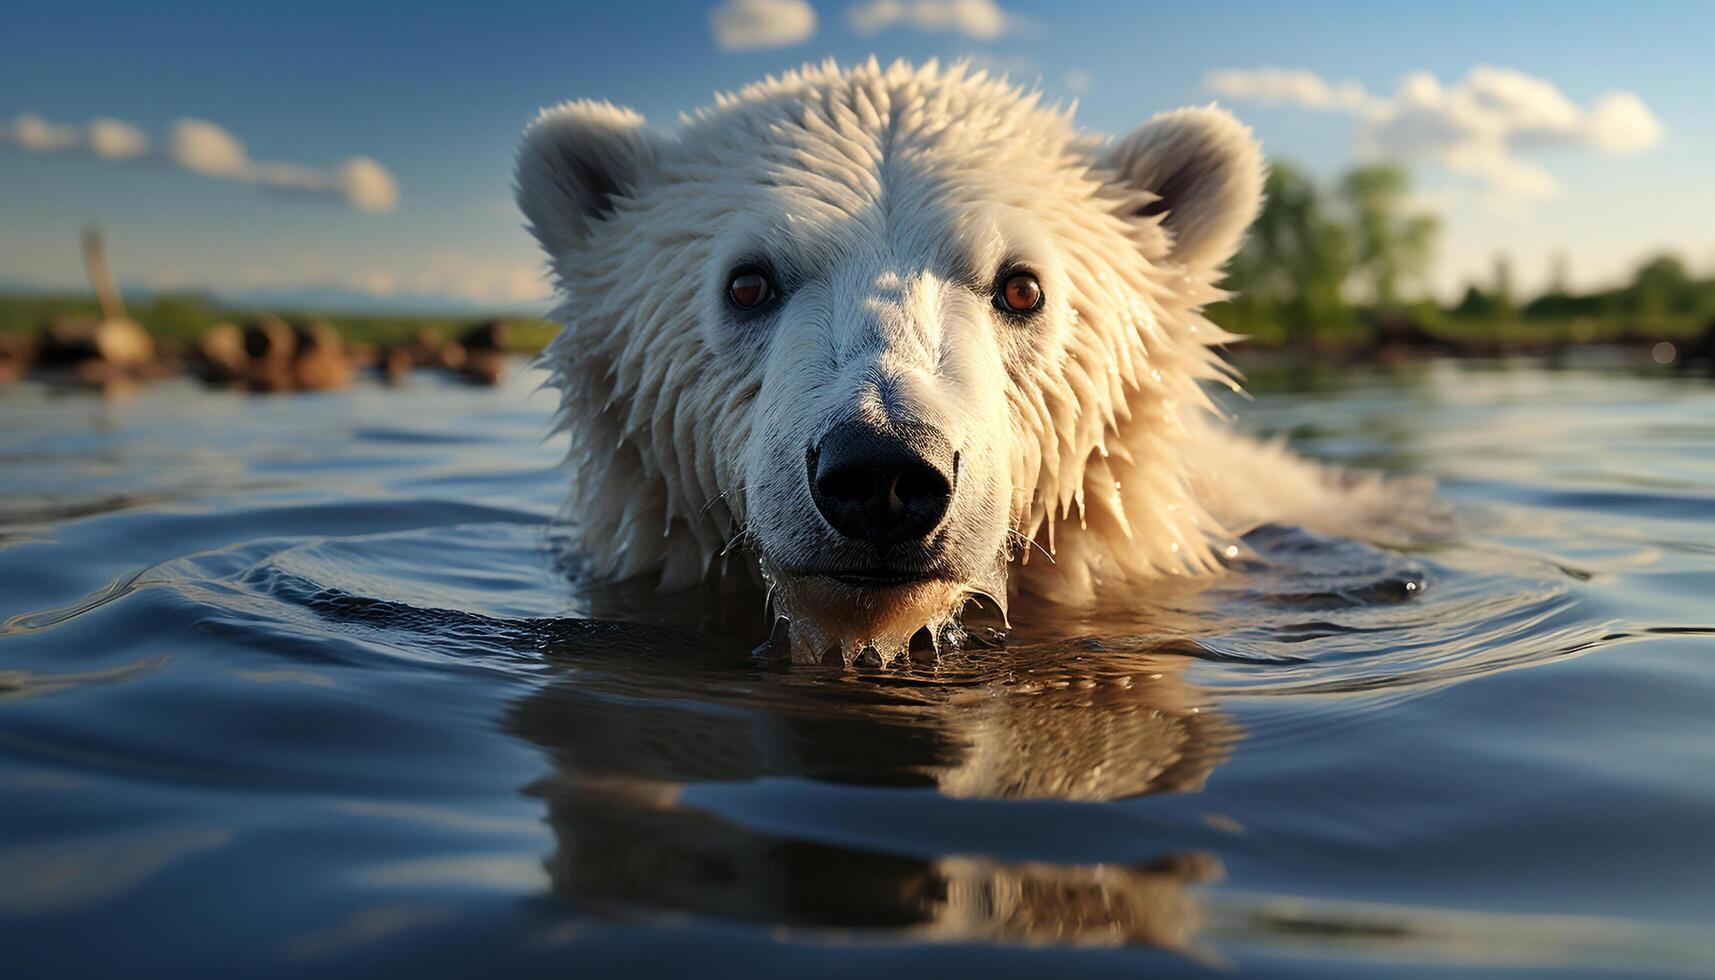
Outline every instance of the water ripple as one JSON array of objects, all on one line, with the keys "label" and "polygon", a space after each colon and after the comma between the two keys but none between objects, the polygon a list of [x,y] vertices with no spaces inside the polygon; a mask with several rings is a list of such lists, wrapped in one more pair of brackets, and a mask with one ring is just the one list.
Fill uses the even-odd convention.
[{"label": "water ripple", "polygon": [[0,534],[0,936],[8,949],[51,953],[58,971],[103,975],[144,962],[214,972],[538,972],[601,967],[615,955],[893,970],[935,957],[949,969],[1282,972],[1436,975],[1454,967],[1692,976],[1715,960],[1707,830],[1715,816],[1715,673],[1707,602],[1715,529],[1715,392],[1625,376],[1464,366],[1347,378],[1321,392],[1261,390],[1258,417],[1326,457],[1376,460],[1440,477],[1459,519],[1445,536],[1383,546],[1267,526],[1250,535],[1231,575],[1068,608],[1019,598],[1011,636],[884,669],[796,668],[768,644],[761,595],[741,582],[668,596],[644,586],[593,589],[558,557],[548,524],[564,483],[522,392],[430,387],[302,399],[226,399],[166,386],[120,412],[26,400],[0,435],[14,522]]}]

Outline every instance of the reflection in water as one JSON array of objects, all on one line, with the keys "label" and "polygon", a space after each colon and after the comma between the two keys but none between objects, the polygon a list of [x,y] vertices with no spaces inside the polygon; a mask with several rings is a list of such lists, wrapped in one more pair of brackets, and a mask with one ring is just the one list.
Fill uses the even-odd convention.
[{"label": "reflection in water", "polygon": [[0,670],[0,700],[35,697],[96,684],[128,682],[143,674],[160,669],[168,659],[163,656],[146,659],[101,670],[61,674],[39,674],[25,670]]},{"label": "reflection in water", "polygon": [[[740,820],[707,805],[699,789],[793,779],[978,800],[1105,802],[1155,793],[1197,793],[1243,735],[1184,674],[1190,664],[1222,655],[1175,640],[1134,640],[1130,649],[1105,648],[1091,640],[1013,644],[888,671],[804,670],[755,653],[738,643],[659,627],[570,619],[532,623],[528,634],[561,676],[511,705],[504,727],[546,751],[553,771],[525,789],[545,801],[555,846],[544,862],[553,894],[576,911],[599,918],[658,919],[689,915],[783,929],[775,935],[810,940],[864,936],[884,941],[987,942],[1041,946],[1151,946],[1219,964],[1214,948],[1296,950],[1302,955],[1401,962],[1543,966],[1565,962],[1676,973],[1706,961],[1712,950],[1706,932],[1594,917],[1487,914],[1198,888],[1223,879],[1220,860],[1198,850],[1169,850],[1141,860],[1070,863],[877,848],[817,824],[812,806],[778,820]],[[1154,609],[1155,622],[1171,629],[1187,624],[1183,610]]]},{"label": "reflection in water", "polygon": [[45,914],[97,906],[122,894],[181,859],[225,845],[231,838],[231,832],[219,828],[178,829],[168,828],[76,838],[48,844],[21,845],[0,849],[0,916]]},{"label": "reflection in water", "polygon": [[297,960],[329,958],[358,951],[398,935],[449,921],[455,917],[453,910],[441,907],[400,904],[361,909],[331,927],[294,936],[285,941],[282,951],[286,959]]},{"label": "reflection in water", "polygon": [[712,648],[708,637],[657,635],[638,646],[601,635],[586,622],[546,628],[538,639],[566,677],[518,701],[506,726],[547,750],[555,770],[528,790],[546,800],[557,847],[548,864],[555,893],[574,906],[595,912],[688,913],[815,930],[901,930],[932,939],[1185,947],[1200,928],[1200,905],[1186,886],[1219,876],[1219,864],[1206,854],[1172,853],[1132,864],[1068,865],[959,856],[915,857],[748,826],[696,805],[694,786],[778,778],[928,790],[953,797],[1095,801],[1198,789],[1239,735],[1181,675],[1187,658],[1147,652],[1106,652],[1100,657],[1060,644],[982,651],[890,672],[809,671],[754,658],[740,645]]}]

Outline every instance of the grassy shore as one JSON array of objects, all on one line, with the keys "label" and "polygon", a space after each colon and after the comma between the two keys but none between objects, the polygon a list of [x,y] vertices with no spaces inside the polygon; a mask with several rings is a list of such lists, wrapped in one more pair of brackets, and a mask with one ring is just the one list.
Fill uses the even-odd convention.
[{"label": "grassy shore", "polygon": [[1404,324],[1421,339],[1441,342],[1452,348],[1474,352],[1486,350],[1523,350],[1582,345],[1636,345],[1660,341],[1681,342],[1699,338],[1708,328],[1708,318],[1691,314],[1652,315],[1619,313],[1594,316],[1520,315],[1505,317],[1463,315],[1430,306],[1413,307],[1390,319],[1364,311],[1345,311],[1343,315],[1320,326],[1311,337],[1292,337],[1274,321],[1249,315],[1226,304],[1218,304],[1207,311],[1211,319],[1226,329],[1244,336],[1246,346],[1276,349],[1300,349],[1361,351],[1388,343],[1390,326],[1396,331]]}]

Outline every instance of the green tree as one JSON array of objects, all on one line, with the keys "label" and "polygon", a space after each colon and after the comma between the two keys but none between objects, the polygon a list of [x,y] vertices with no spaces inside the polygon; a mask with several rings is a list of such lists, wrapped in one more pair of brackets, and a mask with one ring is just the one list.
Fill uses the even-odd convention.
[{"label": "green tree", "polygon": [[1470,284],[1461,299],[1451,310],[1454,315],[1471,319],[1481,319],[1493,316],[1495,309],[1495,303],[1492,297],[1485,293],[1476,284]]},{"label": "green tree", "polygon": [[1682,261],[1676,256],[1663,254],[1646,261],[1637,270],[1631,288],[1630,310],[1645,316],[1658,319],[1670,313],[1692,312],[1696,304],[1694,284]]},{"label": "green tree", "polygon": [[1409,175],[1398,166],[1381,164],[1359,167],[1346,175],[1339,186],[1339,194],[1350,213],[1354,270],[1364,282],[1375,305],[1384,308],[1398,306],[1401,286],[1406,281],[1422,281],[1431,263],[1440,220],[1434,215],[1406,213],[1410,187]]},{"label": "green tree", "polygon": [[1234,260],[1228,282],[1239,293],[1251,317],[1277,323],[1289,341],[1301,343],[1345,317],[1341,291],[1350,271],[1348,233],[1326,214],[1314,182],[1291,164],[1274,162],[1265,185],[1266,200],[1243,248]]}]

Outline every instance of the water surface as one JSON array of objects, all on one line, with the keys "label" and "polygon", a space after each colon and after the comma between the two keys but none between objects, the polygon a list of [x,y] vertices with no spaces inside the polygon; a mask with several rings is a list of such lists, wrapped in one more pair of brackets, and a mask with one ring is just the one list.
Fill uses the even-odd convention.
[{"label": "water surface", "polygon": [[1274,526],[1251,535],[1232,575],[1210,585],[1119,597],[1092,613],[1020,606],[1009,640],[889,672],[796,667],[755,651],[766,623],[749,596],[589,589],[555,547],[563,478],[533,375],[491,391],[418,378],[405,388],[261,399],[167,382],[121,402],[28,386],[0,389],[0,942],[8,976],[755,974],[1036,974],[1330,976],[1710,976],[1715,965],[1715,385],[1596,363],[1567,366],[1432,363],[1386,372],[1260,372],[1246,421],[1327,459],[1436,478],[1458,510],[1457,531],[1433,542],[1356,543]]}]

